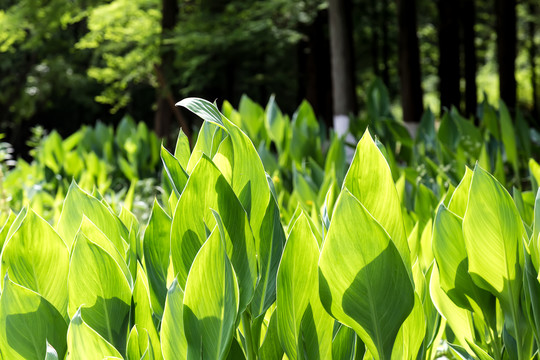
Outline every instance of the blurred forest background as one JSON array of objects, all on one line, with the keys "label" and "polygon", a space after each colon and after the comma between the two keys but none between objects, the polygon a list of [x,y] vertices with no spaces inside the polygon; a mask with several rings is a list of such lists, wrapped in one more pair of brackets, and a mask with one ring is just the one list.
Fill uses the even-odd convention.
[{"label": "blurred forest background", "polygon": [[258,103],[265,104],[273,93],[282,110],[291,113],[304,98],[308,100],[321,120],[331,125],[333,115],[358,114],[365,110],[366,89],[377,77],[387,86],[395,115],[409,122],[418,122],[425,107],[436,113],[453,106],[469,117],[476,116],[479,102],[486,98],[494,104],[501,97],[511,111],[521,108],[532,126],[538,126],[538,74],[540,30],[539,4],[536,0],[386,0],[77,0],[0,0],[0,131],[19,153],[23,152],[32,128],[38,124],[47,129],[56,129],[64,136],[74,132],[83,124],[92,124],[97,120],[116,125],[125,114],[145,122],[161,136],[176,135],[179,125],[190,121],[173,104],[186,96],[196,96],[220,102],[225,99],[236,105],[244,92]]}]

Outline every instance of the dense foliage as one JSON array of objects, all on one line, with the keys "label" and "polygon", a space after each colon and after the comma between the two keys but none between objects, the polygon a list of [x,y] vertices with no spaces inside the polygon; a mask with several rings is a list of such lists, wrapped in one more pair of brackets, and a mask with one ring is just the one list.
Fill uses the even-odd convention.
[{"label": "dense foliage", "polygon": [[[52,227],[37,211],[39,200],[17,213],[2,211],[0,272],[6,274],[1,283],[0,308],[0,356],[5,359],[101,359],[105,358],[150,359],[287,359],[431,359],[444,356],[468,359],[531,359],[538,349],[539,240],[539,165],[527,156],[537,147],[532,130],[521,140],[519,132],[509,133],[509,117],[502,102],[498,111],[486,103],[480,128],[453,111],[445,115],[437,131],[431,113],[426,114],[415,141],[384,110],[383,101],[376,101],[370,106],[382,119],[369,127],[381,135],[381,142],[360,126],[362,136],[348,160],[349,145],[335,135],[327,143],[308,103],[303,103],[289,121],[272,98],[265,110],[244,96],[237,111],[226,103],[222,115],[212,103],[192,97],[179,102],[204,120],[193,150],[181,132],[173,153],[161,147],[165,183],[163,201],[155,201],[148,221],[141,222],[125,207],[116,210],[96,189],[92,195],[81,188],[85,172],[63,192],[65,178],[75,165],[64,162],[75,149],[53,134],[40,151],[34,166],[56,171],[59,200],[51,210],[60,212]],[[132,148],[116,160],[126,180],[139,179],[148,163],[148,133],[124,122],[113,137],[112,129],[101,127],[110,146]],[[85,137],[97,131],[98,127],[80,130]],[[97,178],[85,185],[97,188],[103,183]],[[465,166],[480,158],[474,169]],[[512,197],[504,186],[513,186]]]}]

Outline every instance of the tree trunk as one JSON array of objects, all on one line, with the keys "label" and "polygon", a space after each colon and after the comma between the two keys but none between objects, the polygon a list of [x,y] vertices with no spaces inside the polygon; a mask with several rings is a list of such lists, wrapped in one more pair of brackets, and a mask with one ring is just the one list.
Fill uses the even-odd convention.
[{"label": "tree trunk", "polygon": [[439,22],[439,77],[440,81],[439,84],[441,107],[441,114],[445,108],[450,109],[453,105],[460,109],[460,57],[459,28],[458,5],[457,1],[453,0],[438,0]]},{"label": "tree trunk", "polygon": [[379,49],[379,12],[377,6],[379,0],[371,0],[370,4],[371,10],[371,14],[370,18],[371,24],[371,47],[372,65],[375,76],[380,76],[380,72]]},{"label": "tree trunk", "polygon": [[403,111],[403,118],[405,122],[419,122],[423,112],[423,102],[422,95],[418,40],[416,29],[416,7],[415,0],[397,0],[398,12],[399,42],[399,66],[401,89],[401,99]]},{"label": "tree trunk", "polygon": [[347,0],[329,0],[329,26],[331,57],[332,78],[333,120],[334,128],[339,135],[342,135],[348,131],[349,127],[349,115],[356,112],[356,101],[354,76],[355,78],[354,68],[351,23],[350,16],[352,11],[347,11]]},{"label": "tree trunk", "polygon": [[390,92],[390,88],[389,63],[390,54],[389,31],[388,26],[389,22],[388,9],[389,7],[388,0],[382,0],[381,24],[382,40],[382,61],[383,65],[382,72],[382,80]]},{"label": "tree trunk", "polygon": [[497,57],[499,69],[499,81],[500,97],[506,104],[510,111],[514,111],[516,106],[516,88],[515,69],[516,47],[516,4],[515,0],[495,0],[496,14],[497,50]]},{"label": "tree trunk", "polygon": [[300,62],[299,70],[300,76],[300,101],[305,98],[312,106],[317,116],[321,116],[328,127],[332,127],[332,86],[331,81],[330,52],[327,32],[328,22],[328,11],[325,9],[318,12],[316,17],[312,24],[310,24],[306,30],[307,42],[300,42],[300,54],[299,58]]},{"label": "tree trunk", "polygon": [[476,80],[477,62],[475,42],[475,34],[474,27],[476,20],[476,15],[475,0],[461,0],[462,25],[463,33],[464,74],[465,80],[465,112],[467,116],[476,116],[477,108],[477,89]]},{"label": "tree trunk", "polygon": [[[162,30],[162,36],[160,50],[160,57],[161,64],[155,68],[158,79],[159,86],[157,90],[157,109],[154,120],[154,130],[159,137],[170,137],[170,126],[174,116],[174,105],[172,108],[168,99],[171,93],[166,80],[172,76],[172,71],[175,53],[173,49],[167,48],[163,45],[163,39],[167,37],[168,33],[173,30],[177,22],[179,8],[177,0],[162,0],[162,18],[161,22]],[[182,129],[186,135],[189,134],[189,129]]]},{"label": "tree trunk", "polygon": [[539,122],[538,95],[537,81],[536,70],[536,60],[537,50],[535,40],[535,35],[536,31],[535,22],[537,14],[537,9],[536,0],[530,0],[528,5],[529,11],[528,35],[530,43],[529,46],[529,59],[531,70],[532,105],[532,114],[535,122]]}]

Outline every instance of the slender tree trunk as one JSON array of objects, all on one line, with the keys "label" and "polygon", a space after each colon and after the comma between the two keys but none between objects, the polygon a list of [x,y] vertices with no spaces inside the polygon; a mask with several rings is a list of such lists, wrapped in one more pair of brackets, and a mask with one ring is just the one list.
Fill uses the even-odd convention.
[{"label": "slender tree trunk", "polygon": [[389,15],[388,17],[389,9],[389,5],[388,0],[382,0],[381,24],[382,40],[382,60],[383,66],[381,75],[384,83],[390,92],[389,60],[390,56],[389,30],[388,28],[389,20]]},{"label": "slender tree trunk", "polygon": [[332,127],[332,86],[331,82],[330,51],[327,32],[328,24],[328,11],[325,9],[318,12],[316,17],[312,24],[306,29],[307,43],[301,43],[300,55],[299,57],[300,61],[301,76],[299,89],[301,88],[300,101],[305,98],[312,106],[316,114],[323,118],[328,127]]},{"label": "slender tree trunk", "polygon": [[422,95],[418,40],[416,29],[416,5],[415,0],[397,0],[398,12],[399,40],[399,66],[401,89],[401,99],[403,111],[403,117],[405,122],[419,122],[423,112],[423,102]]},{"label": "slender tree trunk", "polygon": [[458,4],[456,0],[438,0],[439,20],[439,77],[440,81],[439,85],[441,105],[441,114],[445,108],[450,109],[453,105],[460,109],[460,55]]},{"label": "slender tree trunk", "polygon": [[539,121],[538,96],[538,92],[536,70],[536,61],[537,49],[535,40],[535,36],[536,30],[535,23],[537,11],[537,7],[536,0],[530,0],[528,5],[529,15],[530,17],[528,25],[529,41],[530,41],[529,48],[529,59],[531,70],[531,83],[533,102],[532,107],[532,114],[536,123]]},{"label": "slender tree trunk", "polygon": [[380,70],[379,65],[380,67],[379,54],[379,26],[380,22],[379,21],[378,0],[371,0],[370,6],[371,8],[371,18],[370,16],[371,24],[371,47],[372,65],[375,76],[380,76]]},{"label": "slender tree trunk", "polygon": [[495,0],[496,12],[497,51],[497,57],[499,69],[499,86],[501,99],[505,102],[508,108],[514,112],[516,105],[516,88],[515,69],[516,47],[516,0]]},{"label": "slender tree trunk", "polygon": [[[170,126],[174,116],[174,105],[172,108],[168,99],[171,90],[168,87],[167,80],[171,74],[174,61],[174,50],[166,48],[163,44],[163,40],[176,25],[179,7],[177,0],[162,0],[162,18],[161,22],[162,30],[162,43],[160,47],[161,57],[161,64],[155,68],[159,80],[161,79],[157,92],[157,109],[154,120],[154,130],[159,137],[166,137],[170,136]],[[189,129],[183,129],[184,133],[189,132]]]},{"label": "slender tree trunk", "polygon": [[349,128],[349,115],[356,112],[356,101],[354,76],[355,78],[354,68],[352,40],[351,22],[350,18],[351,12],[347,10],[347,0],[329,0],[329,28],[330,40],[332,77],[333,123],[337,133],[341,135],[347,132]]},{"label": "slender tree trunk", "polygon": [[476,116],[477,108],[477,89],[476,80],[477,62],[475,42],[475,34],[474,27],[476,20],[476,15],[475,0],[461,0],[461,6],[463,37],[464,70],[465,84],[465,112],[467,116]]}]

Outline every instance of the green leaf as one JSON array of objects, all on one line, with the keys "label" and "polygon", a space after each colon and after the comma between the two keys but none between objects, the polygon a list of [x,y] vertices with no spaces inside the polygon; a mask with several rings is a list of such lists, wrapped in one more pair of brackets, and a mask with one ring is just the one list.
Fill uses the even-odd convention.
[{"label": "green leaf", "polygon": [[[252,298],[257,279],[257,270],[254,241],[246,214],[234,192],[223,176],[211,161],[204,154],[190,176],[185,189],[180,198],[172,221],[171,240],[171,252],[174,269],[177,275],[180,286],[185,286],[188,272],[197,253],[207,238],[207,229],[214,228],[216,221],[211,209],[217,210],[222,220],[225,236],[226,250],[229,255],[237,274],[240,288],[240,310],[243,310]],[[202,199],[201,194],[205,194]]]},{"label": "green leaf", "polygon": [[273,310],[270,318],[264,339],[261,346],[258,351],[259,357],[266,360],[282,360],[284,352],[279,340],[277,322],[277,311]]},{"label": "green leaf", "polygon": [[133,290],[133,306],[130,310],[134,316],[134,322],[139,331],[145,330],[149,340],[149,345],[150,351],[156,359],[162,359],[160,344],[160,340],[154,324],[150,302],[150,298],[148,286],[146,279],[146,275],[143,270],[139,262],[137,265],[137,274],[135,284]]},{"label": "green leaf", "polygon": [[131,300],[131,290],[129,284],[117,262],[101,247],[87,238],[83,233],[79,233],[75,241],[71,257],[68,281],[68,291],[69,295],[68,312],[71,317],[82,307],[82,313],[87,323],[104,338],[118,349],[124,349],[127,332],[127,323]]},{"label": "green leaf", "polygon": [[56,350],[47,342],[47,349],[46,353],[45,360],[58,360],[58,355]]},{"label": "green leaf", "polygon": [[391,358],[397,360],[403,360],[407,359],[412,360],[416,360],[426,332],[426,321],[423,310],[422,303],[418,294],[415,294],[414,306],[411,312],[400,328],[393,346]]},{"label": "green leaf", "polygon": [[452,196],[449,204],[448,209],[458,216],[462,218],[464,217],[467,207],[469,196],[469,192],[472,179],[473,173],[467,166],[466,169],[465,174],[455,190]]},{"label": "green leaf", "polygon": [[106,340],[97,332],[93,329],[84,321],[81,313],[81,309],[78,309],[71,320],[68,331],[67,336],[68,351],[67,360],[101,360],[108,357],[122,358],[122,355]]},{"label": "green leaf", "polygon": [[[482,309],[488,312],[494,312],[494,302],[490,293],[478,287],[473,281],[469,273],[468,256],[462,229],[462,219],[441,205],[438,210],[435,220],[433,230],[433,250],[437,263],[440,274],[440,281],[441,287],[453,302],[458,306],[471,311]],[[470,301],[477,303],[480,307],[473,307]]]},{"label": "green leaf", "polygon": [[160,318],[163,314],[163,310],[167,293],[167,277],[170,259],[170,239],[171,225],[172,221],[163,208],[155,200],[149,221],[144,233],[143,246],[144,262],[149,284],[152,309]]},{"label": "green leaf", "polygon": [[71,250],[76,235],[83,219],[83,215],[89,218],[106,236],[116,247],[121,254],[125,254],[128,248],[126,241],[129,235],[128,231],[117,216],[112,213],[107,207],[94,197],[80,189],[75,182],[72,182],[67,193],[57,227],[57,231],[67,245]]},{"label": "green leaf", "polygon": [[67,322],[67,302],[68,295],[67,282],[69,263],[69,252],[67,247],[60,237],[48,223],[29,209],[22,223],[5,245],[2,254],[0,269],[1,274],[8,273],[11,280],[18,284],[36,292],[53,305]]},{"label": "green leaf", "polygon": [[16,215],[10,210],[8,214],[7,218],[3,224],[2,223],[2,227],[0,230],[0,254],[3,248],[9,232],[11,227],[14,222],[16,218]]},{"label": "green leaf", "polygon": [[0,351],[4,359],[44,359],[47,352],[47,342],[53,345],[63,359],[66,349],[66,341],[67,323],[62,316],[51,303],[37,293],[15,283],[6,277],[3,291],[0,297]]},{"label": "green leaf", "polygon": [[285,241],[285,234],[280,219],[279,207],[273,196],[271,196],[262,223],[259,233],[259,238],[258,247],[257,252],[260,278],[255,289],[254,295],[250,306],[253,317],[258,317],[265,313],[270,306],[275,302],[276,296],[276,284],[277,274]]},{"label": "green leaf", "polygon": [[356,147],[355,154],[344,181],[343,188],[347,188],[351,193],[367,210],[380,225],[386,230],[399,252],[409,272],[410,266],[410,254],[404,227],[400,201],[389,166],[385,158],[376,145],[367,130]]},{"label": "green leaf", "polygon": [[239,302],[239,292],[235,274],[232,266],[227,256],[223,242],[216,228],[201,248],[194,261],[187,280],[184,298],[183,316],[185,332],[188,344],[187,359],[199,359],[204,355],[204,359],[223,359],[227,356],[236,325]]},{"label": "green leaf", "polygon": [[325,359],[331,356],[332,326],[334,321],[324,310],[320,304],[318,286],[314,286],[317,282],[317,265],[319,257],[318,243],[305,214],[302,212],[292,228],[284,250],[277,277],[277,322],[279,338],[287,356],[291,360],[304,357],[297,352],[305,352],[301,343],[305,341],[305,349],[309,354],[307,358],[312,359],[316,358]]},{"label": "green leaf", "polygon": [[179,161],[182,168],[187,169],[188,164],[191,153],[189,141],[187,137],[181,128],[178,135],[174,153],[174,157]]},{"label": "green leaf", "polygon": [[165,360],[171,360],[179,358],[184,359],[187,357],[187,342],[184,329],[183,312],[183,303],[184,293],[175,278],[168,291],[163,314],[160,337],[162,353]]},{"label": "green leaf", "polygon": [[324,243],[319,262],[319,285],[321,300],[326,310],[339,321],[355,330],[375,359],[390,359],[394,342],[401,326],[413,308],[414,302],[414,292],[408,272],[396,247],[382,226],[372,217],[368,210],[345,188],[338,198],[328,233]]},{"label": "green leaf", "polygon": [[128,282],[131,289],[133,285],[133,279],[130,270],[123,257],[115,246],[96,225],[92,222],[84,215],[79,231],[80,233],[84,234],[84,236],[107,252],[107,254],[111,256],[121,269],[123,274]]},{"label": "green leaf", "polygon": [[474,327],[472,323],[472,318],[468,310],[458,307],[446,294],[442,289],[439,277],[439,271],[436,265],[434,266],[430,282],[430,294],[434,304],[438,311],[446,320],[459,342],[459,344],[470,350],[468,343],[474,341]]},{"label": "green leaf", "polygon": [[164,169],[172,185],[174,190],[179,197],[182,192],[188,179],[188,175],[184,169],[181,165],[179,160],[175,157],[161,144],[161,158],[163,162]]},{"label": "green leaf", "polygon": [[513,320],[517,320],[522,280],[522,273],[520,265],[523,261],[520,255],[525,230],[516,207],[506,189],[491,175],[477,166],[474,171],[471,186],[468,206],[463,221],[463,233],[469,261],[469,272],[474,282],[480,287],[494,294],[499,300],[506,314],[512,314]]},{"label": "green leaf", "polygon": [[126,355],[128,360],[134,360],[147,359],[148,357],[149,347],[150,343],[149,339],[148,334],[144,329],[139,333],[136,325],[134,325],[130,332],[128,339]]},{"label": "green leaf", "polygon": [[355,360],[355,353],[356,341],[357,337],[353,329],[336,322],[336,326],[339,328],[335,333],[332,344],[332,359]]},{"label": "green leaf", "polygon": [[[257,152],[251,141],[238,127],[222,116],[218,118],[219,111],[210,103],[201,99],[189,98],[181,101],[177,105],[184,106],[205,120],[203,127],[208,124],[226,129],[230,139],[230,143],[225,142],[224,146],[220,146],[215,163],[224,175],[231,175],[228,180],[246,212],[249,220],[255,241],[255,247],[257,256],[260,279],[252,303],[252,315],[256,317],[265,312],[269,305],[274,302],[275,294],[274,282],[284,241],[284,236],[279,219],[279,209],[273,202],[265,171]],[[223,213],[214,207],[223,218]],[[230,174],[225,170],[232,169]]]},{"label": "green leaf", "polygon": [[510,114],[502,99],[499,102],[500,120],[500,124],[502,139],[504,146],[505,153],[508,160],[512,166],[517,176],[518,175],[519,167],[515,133],[514,128]]}]

